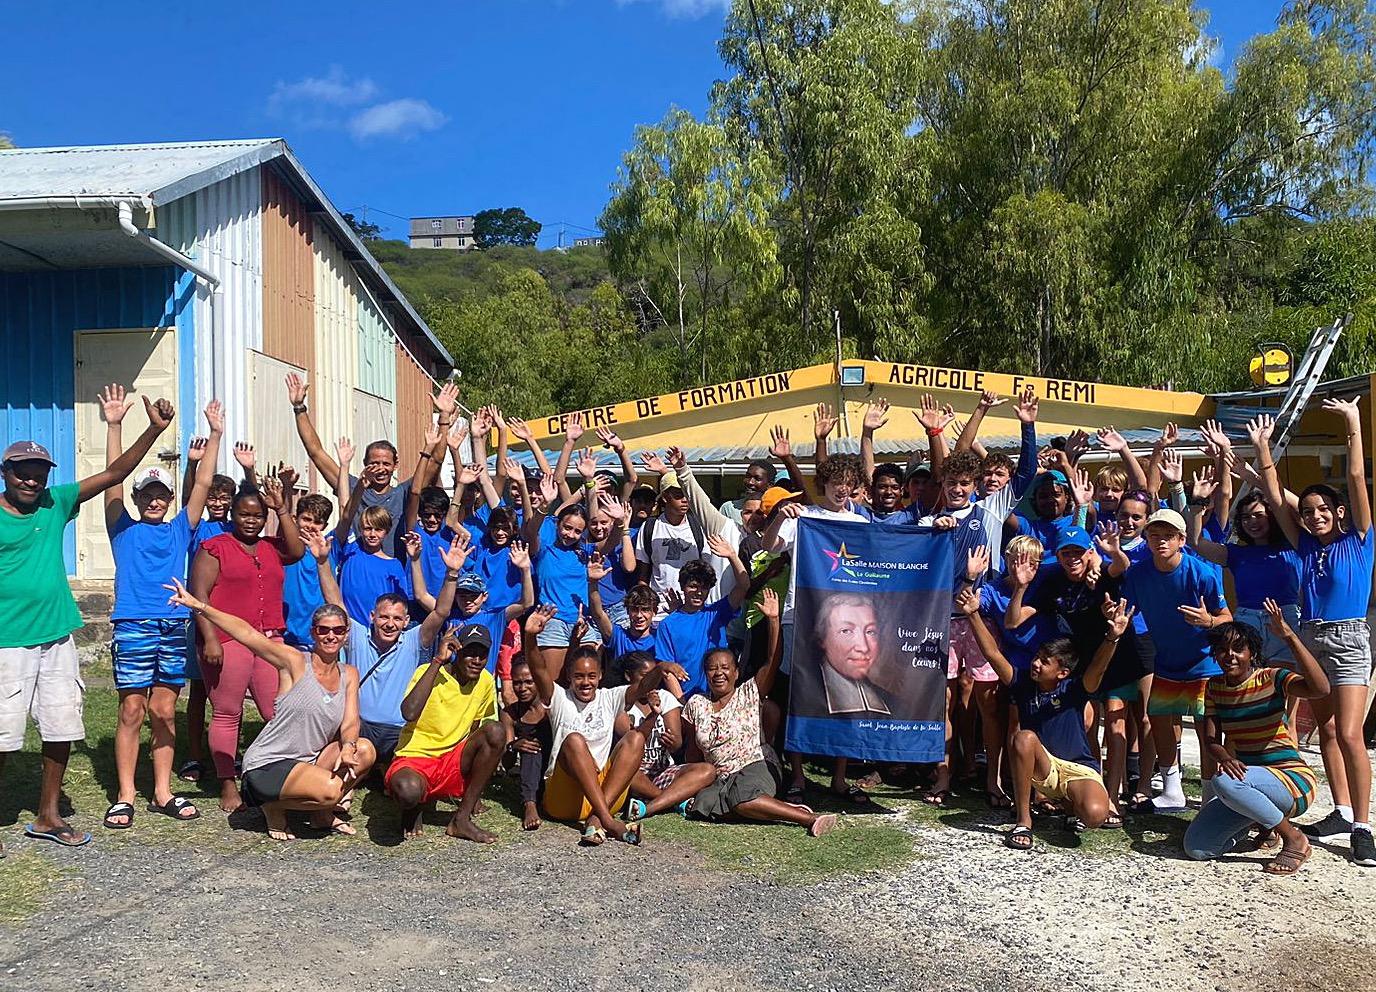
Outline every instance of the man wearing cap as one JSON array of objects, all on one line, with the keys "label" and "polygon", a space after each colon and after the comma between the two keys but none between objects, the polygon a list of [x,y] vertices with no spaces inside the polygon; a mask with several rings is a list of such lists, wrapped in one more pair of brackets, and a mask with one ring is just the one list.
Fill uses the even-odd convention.
[{"label": "man wearing cap", "polygon": [[413,673],[400,709],[405,722],[395,759],[386,773],[386,786],[403,810],[403,836],[409,838],[421,834],[423,810],[436,798],[460,799],[446,831],[449,836],[484,843],[496,842],[496,835],[477,826],[471,819],[483,789],[487,786],[505,748],[507,734],[498,721],[495,681],[486,667],[493,641],[486,627],[468,622],[445,636],[433,658]]},{"label": "man wearing cap", "polygon": [[83,624],[68,584],[63,553],[63,532],[84,502],[127,478],[174,419],[171,402],[143,400],[150,422],[138,439],[103,471],[78,482],[48,487],[48,476],[56,463],[46,448],[33,440],[11,443],[0,458],[5,488],[0,495],[0,683],[19,689],[0,699],[0,771],[8,753],[22,748],[28,715],[32,714],[43,743],[42,777],[37,815],[25,829],[26,834],[72,847],[87,843],[91,834],[76,831],[59,815],[58,804],[72,741],[84,739],[82,686],[72,632]]},{"label": "man wearing cap", "polygon": [[458,577],[453,609],[449,619],[451,623],[480,625],[488,631],[491,648],[487,660],[487,670],[505,682],[510,678],[509,658],[504,662],[505,668],[499,668],[500,647],[511,621],[522,615],[536,603],[530,558],[525,543],[513,540],[510,563],[521,572],[521,599],[505,607],[487,608],[488,590],[486,580],[477,572],[464,572]]},{"label": "man wearing cap", "polygon": [[1192,716],[1199,736],[1204,800],[1212,798],[1212,779],[1216,769],[1203,732],[1205,686],[1209,678],[1222,674],[1211,652],[1205,631],[1231,619],[1218,573],[1207,561],[1183,554],[1187,529],[1182,515],[1173,509],[1159,509],[1148,518],[1144,533],[1152,557],[1133,567],[1121,549],[1115,528],[1102,536],[1101,544],[1110,555],[1109,574],[1123,577],[1122,586],[1127,600],[1143,615],[1155,646],[1155,673],[1148,705],[1148,715],[1157,749],[1157,763],[1163,777],[1163,793],[1151,800],[1149,812],[1179,812],[1187,808],[1176,758],[1184,715]]},{"label": "man wearing cap", "polygon": [[[401,710],[411,674],[427,659],[454,606],[458,568],[467,556],[457,540],[442,552],[447,569],[432,609],[419,625],[409,626],[409,600],[394,592],[378,596],[366,625],[351,617],[344,653],[345,661],[359,673],[360,735],[372,743],[377,754],[375,768],[384,768],[395,752],[405,723]],[[343,608],[343,598],[330,563],[330,544],[318,533],[310,544],[311,555],[317,560],[320,590],[325,602]]]},{"label": "man wearing cap", "polygon": [[[187,550],[208,499],[224,425],[222,404],[213,400],[205,409],[210,434],[182,510],[167,519],[174,497],[174,477],[158,465],[145,468],[134,475],[132,490],[137,518],[127,511],[121,482],[104,493],[105,518],[115,567],[111,652],[114,681],[119,697],[119,719],[115,735],[115,761],[118,784],[117,796],[103,818],[106,829],[128,829],[135,822],[135,779],[141,730],[147,716],[150,727],[153,792],[147,810],[182,821],[198,818],[197,806],[171,792],[177,697],[187,680],[187,609],[169,601],[162,583],[172,578],[186,581]],[[110,385],[100,395],[107,426],[107,465],[115,463],[122,453],[122,421],[132,402],[119,385]]]}]

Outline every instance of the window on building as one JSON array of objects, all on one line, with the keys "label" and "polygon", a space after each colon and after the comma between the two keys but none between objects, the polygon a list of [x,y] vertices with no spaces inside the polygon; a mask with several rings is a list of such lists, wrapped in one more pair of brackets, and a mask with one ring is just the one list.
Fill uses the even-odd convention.
[{"label": "window on building", "polygon": [[433,247],[438,248],[443,247],[443,237],[433,237]]},{"label": "window on building", "polygon": [[436,231],[440,231],[442,228],[442,220],[434,219],[431,223],[432,230]]}]

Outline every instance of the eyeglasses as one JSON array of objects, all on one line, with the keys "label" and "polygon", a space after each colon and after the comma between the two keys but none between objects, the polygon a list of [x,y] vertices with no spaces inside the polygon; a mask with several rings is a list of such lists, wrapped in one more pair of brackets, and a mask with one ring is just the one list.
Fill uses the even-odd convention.
[{"label": "eyeglasses", "polygon": [[321,635],[327,635],[342,636],[346,634],[348,629],[347,626],[342,625],[338,626],[334,626],[316,625],[313,629],[316,634]]},{"label": "eyeglasses", "polygon": [[1327,576],[1328,572],[1327,566],[1330,550],[1330,546],[1322,546],[1319,551],[1316,563],[1316,577],[1323,578]]}]

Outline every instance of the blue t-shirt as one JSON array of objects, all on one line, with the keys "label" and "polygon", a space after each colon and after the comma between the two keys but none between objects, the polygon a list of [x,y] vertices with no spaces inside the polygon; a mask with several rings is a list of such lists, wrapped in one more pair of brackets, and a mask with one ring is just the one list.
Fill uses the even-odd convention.
[{"label": "blue t-shirt", "polygon": [[483,577],[487,584],[487,598],[484,606],[489,609],[502,609],[520,601],[522,593],[522,571],[510,563],[510,544],[500,547],[496,546],[485,536],[469,559],[472,570]]},{"label": "blue t-shirt", "polygon": [[437,596],[447,573],[447,568],[441,556],[441,552],[446,551],[451,545],[455,536],[453,529],[444,524],[433,534],[427,533],[418,522],[413,529],[419,536],[421,540],[420,560],[427,591],[431,596]]},{"label": "blue t-shirt", "polygon": [[615,546],[610,554],[602,554],[599,550],[599,544],[589,542],[584,544],[585,561],[596,555],[600,555],[609,567],[607,574],[599,581],[598,591],[605,609],[619,604],[624,600],[626,592],[636,584],[636,576],[634,571],[628,573],[623,567],[620,542]]},{"label": "blue t-shirt", "polygon": [[[1149,546],[1143,537],[1139,536],[1131,547],[1122,546],[1121,549],[1128,558],[1132,568],[1151,559],[1152,554]],[[1144,616],[1140,611],[1133,614],[1132,622],[1134,631],[1139,634],[1148,634],[1148,627]]]},{"label": "blue t-shirt", "polygon": [[923,514],[920,507],[915,504],[888,512],[877,511],[869,507],[857,507],[857,511],[871,523],[886,526],[915,525]]},{"label": "blue t-shirt", "polygon": [[656,645],[656,636],[653,627],[644,637],[638,638],[633,637],[626,628],[614,624],[611,636],[605,644],[612,660],[634,651],[646,651],[654,653]]},{"label": "blue t-shirt", "polygon": [[1090,747],[1084,724],[1085,705],[1090,697],[1077,677],[1065,678],[1051,691],[1043,691],[1025,674],[1019,673],[1010,687],[1010,695],[1018,711],[1020,728],[1033,731],[1049,753],[1058,758],[1085,766],[1097,771],[1101,768],[1097,755]]},{"label": "blue t-shirt", "polygon": [[1303,564],[1303,619],[1326,621],[1365,619],[1372,588],[1373,544],[1376,530],[1374,526],[1362,537],[1350,530],[1329,545],[1323,545],[1306,531],[1300,534],[1299,554]]},{"label": "blue t-shirt", "polygon": [[345,660],[357,670],[361,681],[359,689],[359,716],[367,722],[392,727],[401,727],[406,723],[401,714],[401,707],[411,678],[417,668],[429,662],[430,650],[420,644],[421,628],[418,624],[402,631],[397,641],[384,651],[380,651],[372,638],[370,625],[351,620],[345,650]]},{"label": "blue t-shirt", "polygon": [[320,589],[318,563],[312,554],[308,553],[298,561],[284,567],[283,604],[286,627],[284,640],[287,644],[308,650],[313,647],[313,633],[311,629],[311,618],[315,610],[325,602]]},{"label": "blue t-shirt", "polygon": [[1211,655],[1204,629],[1189,624],[1177,607],[1184,605],[1198,606],[1201,600],[1211,611],[1226,608],[1221,581],[1215,571],[1199,559],[1182,555],[1178,566],[1170,572],[1160,572],[1152,560],[1130,567],[1122,578],[1123,595],[1145,616],[1155,650],[1155,673],[1174,680],[1191,680],[1218,676],[1222,671]]},{"label": "blue t-shirt", "polygon": [[184,607],[169,604],[167,591],[162,585],[174,577],[184,582],[187,574],[186,551],[192,540],[193,529],[184,509],[160,523],[146,523],[135,519],[122,508],[121,513],[109,532],[115,567],[113,620],[134,619],[185,619],[189,614]]},{"label": "blue t-shirt", "polygon": [[334,551],[337,562],[337,573],[341,596],[350,618],[362,623],[367,622],[379,596],[388,593],[396,593],[409,600],[412,594],[411,583],[402,563],[395,558],[383,557],[363,551],[353,539],[341,549],[335,546]]},{"label": "blue t-shirt", "polygon": [[500,647],[509,623],[504,609],[486,608],[467,618],[452,613],[447,629],[469,624],[477,624],[487,628],[492,642],[486,666],[487,671],[495,676]]},{"label": "blue t-shirt", "polygon": [[1054,560],[1057,547],[1057,539],[1061,531],[1075,523],[1075,513],[1056,518],[1035,518],[1014,512],[1019,534],[1035,536],[1044,548],[1043,561]]},{"label": "blue t-shirt", "polygon": [[706,693],[707,687],[704,669],[704,656],[710,648],[726,647],[726,628],[738,611],[727,596],[694,613],[687,613],[680,610],[671,612],[660,621],[655,633],[654,652],[658,661],[675,661],[688,672],[689,681],[682,686],[684,697],[693,693]]},{"label": "blue t-shirt", "polygon": [[193,556],[202,544],[209,539],[232,530],[232,522],[227,518],[219,521],[206,519],[197,523],[193,530],[191,539],[189,543],[189,554]]},{"label": "blue t-shirt", "polygon": [[[985,582],[979,589],[981,613],[1000,639],[1002,649],[1009,663],[1020,672],[1027,671],[1041,645],[1057,635],[1057,625],[1053,615],[1039,610],[1033,617],[1014,630],[1005,630],[1004,623],[1011,596],[1006,577],[1000,575],[993,581]],[[1023,596],[1026,604],[1035,601],[1037,579]]]},{"label": "blue t-shirt", "polygon": [[1299,555],[1286,544],[1251,545],[1241,544],[1225,545],[1227,555],[1226,566],[1232,574],[1239,607],[1260,610],[1266,597],[1272,598],[1281,606],[1298,604],[1302,565]]},{"label": "blue t-shirt", "polygon": [[587,574],[581,545],[570,548],[559,547],[556,541],[558,520],[550,516],[543,521],[539,534],[539,550],[534,564],[538,580],[538,603],[556,606],[556,618],[570,624],[575,623],[580,608],[586,604]]}]

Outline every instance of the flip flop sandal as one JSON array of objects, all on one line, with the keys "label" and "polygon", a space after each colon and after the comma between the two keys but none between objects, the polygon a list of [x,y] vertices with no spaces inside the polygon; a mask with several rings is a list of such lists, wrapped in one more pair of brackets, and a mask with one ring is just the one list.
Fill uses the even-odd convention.
[{"label": "flip flop sandal", "polygon": [[579,842],[581,846],[593,847],[602,845],[606,841],[607,836],[604,830],[600,827],[589,825],[585,825],[584,829]]},{"label": "flip flop sandal", "polygon": [[630,846],[640,846],[643,840],[642,833],[642,825],[639,821],[634,823],[629,824],[621,837],[616,839]]},{"label": "flip flop sandal", "polygon": [[1082,834],[1088,829],[1084,821],[1077,816],[1071,815],[1065,817],[1064,822],[1064,829],[1075,834]]},{"label": "flip flop sandal", "polygon": [[783,796],[784,800],[790,802],[796,799],[802,799],[805,794],[804,787],[794,784],[788,787]]},{"label": "flip flop sandal", "polygon": [[[129,802],[116,802],[108,808],[103,820],[104,828],[118,830],[128,829],[132,827],[136,808]],[[127,818],[126,823],[114,822],[113,817],[122,816]]]},{"label": "flip flop sandal", "polygon": [[31,838],[48,840],[65,847],[79,847],[89,843],[93,838],[89,832],[79,833],[69,826],[63,830],[43,831],[36,829],[32,823],[25,825],[24,834]]},{"label": "flip flop sandal", "polygon": [[1312,847],[1301,854],[1284,850],[1264,866],[1263,871],[1268,874],[1285,876],[1296,874],[1309,859],[1312,854]]},{"label": "flip flop sandal", "polygon": [[1006,810],[1014,808],[1014,801],[1001,791],[991,791],[986,791],[986,799],[989,809],[994,810]]},{"label": "flip flop sandal", "polygon": [[868,806],[874,802],[865,790],[855,785],[851,785],[843,792],[831,790],[833,797],[850,805],[859,806]]},{"label": "flip flop sandal", "polygon": [[1113,813],[1109,813],[1101,825],[1099,829],[1120,829],[1123,825],[1123,819],[1120,815]]},{"label": "flip flop sandal", "polygon": [[929,792],[923,794],[922,801],[926,804],[935,808],[942,809],[947,808],[947,800],[951,794],[949,789],[942,789]]},{"label": "flip flop sandal", "polygon": [[627,819],[631,822],[635,822],[645,818],[647,809],[647,804],[642,800],[635,798],[629,800],[627,808]]},{"label": "flip flop sandal", "polygon": [[[166,803],[161,805],[151,801],[146,805],[149,812],[167,816],[177,821],[189,821],[199,818],[201,814],[192,802],[180,796],[174,796]],[[188,809],[191,811],[190,815],[184,815],[184,811]]]},{"label": "flip flop sandal", "polygon": [[204,770],[203,766],[199,761],[193,760],[188,760],[181,765],[177,771],[177,776],[184,781],[196,783],[201,780]]},{"label": "flip flop sandal", "polygon": [[808,831],[811,837],[820,837],[832,831],[838,826],[839,820],[836,814],[827,814],[817,817],[809,827]]},{"label": "flip flop sandal", "polygon": [[1030,851],[1033,846],[1033,831],[1028,827],[1017,824],[1004,838],[1004,846],[1010,849],[1024,851]]}]

